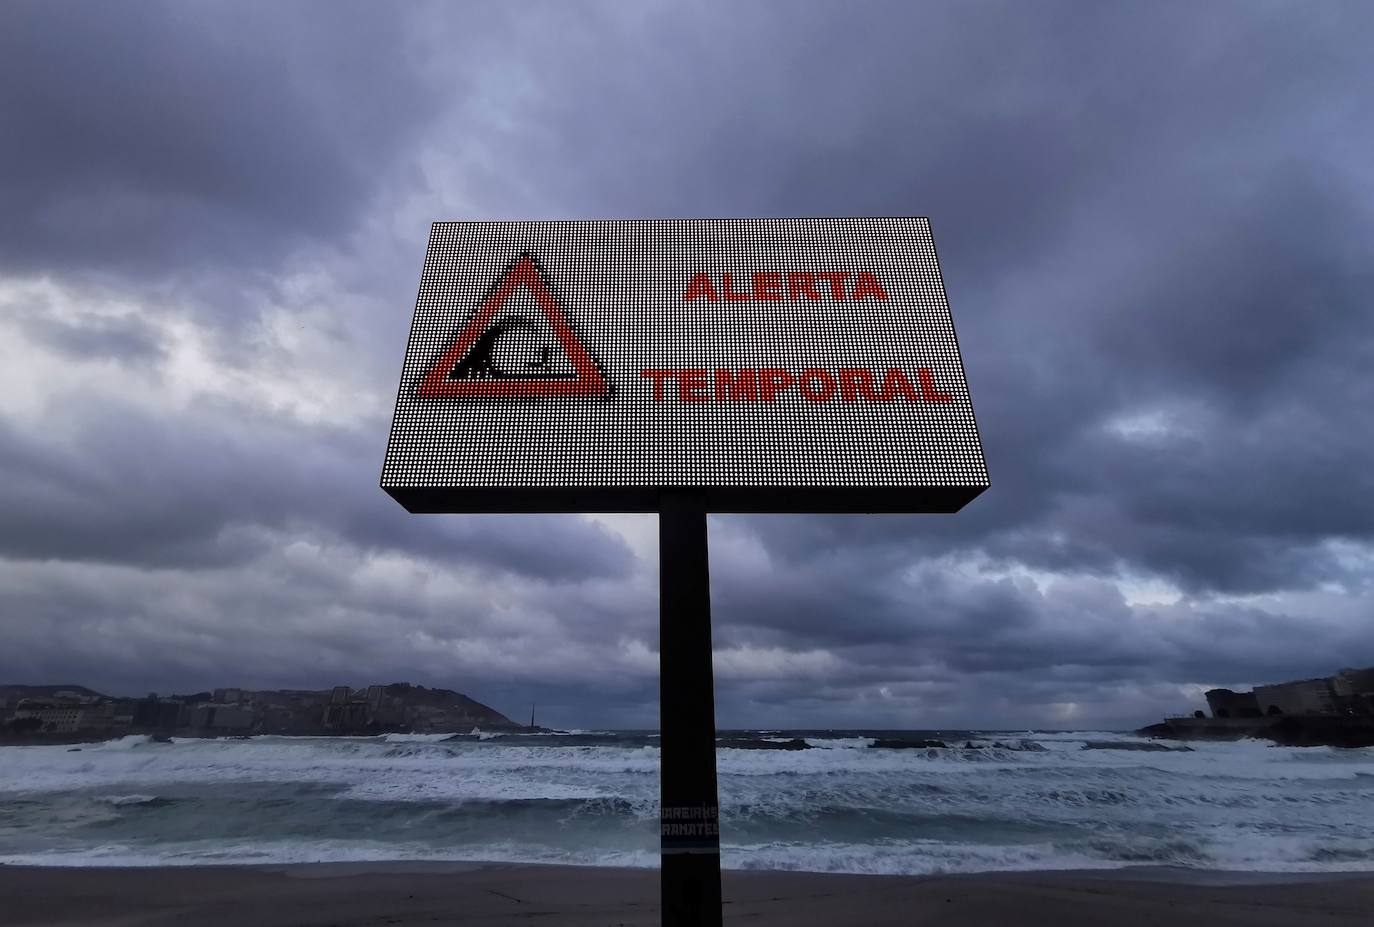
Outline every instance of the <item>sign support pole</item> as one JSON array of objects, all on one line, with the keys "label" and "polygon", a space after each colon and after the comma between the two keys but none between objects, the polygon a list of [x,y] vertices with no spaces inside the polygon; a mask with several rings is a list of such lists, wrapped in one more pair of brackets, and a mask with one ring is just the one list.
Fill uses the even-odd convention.
[{"label": "sign support pole", "polygon": [[660,652],[661,878],[662,926],[667,927],[718,927],[722,922],[715,728],[707,534],[704,492],[697,490],[664,489],[660,494],[659,519],[660,559]]}]

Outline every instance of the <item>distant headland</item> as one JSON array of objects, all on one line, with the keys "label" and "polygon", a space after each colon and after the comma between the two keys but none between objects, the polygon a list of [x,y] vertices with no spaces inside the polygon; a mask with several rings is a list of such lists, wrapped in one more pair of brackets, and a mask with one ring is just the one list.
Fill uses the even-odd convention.
[{"label": "distant headland", "polygon": [[101,740],[131,734],[203,737],[273,734],[307,736],[470,731],[473,727],[496,731],[526,730],[492,708],[458,692],[403,683],[355,688],[340,686],[325,690],[254,690],[226,687],[191,694],[126,698],[108,696],[80,685],[0,685],[0,743],[76,742]]},{"label": "distant headland", "polygon": [[1374,667],[1344,669],[1331,676],[1258,686],[1251,691],[1239,692],[1223,688],[1209,690],[1205,694],[1211,716],[1199,709],[1190,716],[1171,717],[1141,729],[1140,734],[1156,738],[1230,740],[1250,737],[1268,739],[1287,746],[1374,747]]}]

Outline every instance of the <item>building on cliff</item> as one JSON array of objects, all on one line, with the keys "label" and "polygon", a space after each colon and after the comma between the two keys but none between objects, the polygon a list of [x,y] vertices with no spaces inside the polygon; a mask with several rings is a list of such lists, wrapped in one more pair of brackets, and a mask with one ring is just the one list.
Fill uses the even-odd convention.
[{"label": "building on cliff", "polygon": [[190,727],[197,732],[210,733],[247,733],[252,729],[255,719],[254,712],[248,707],[239,705],[213,702],[203,702],[196,705],[190,710],[189,719]]},{"label": "building on cliff", "polygon": [[40,730],[46,733],[68,734],[82,729],[89,708],[81,703],[61,701],[44,701],[28,699],[20,701],[12,717],[16,720],[34,719],[38,722]]},{"label": "building on cliff", "polygon": [[1228,689],[1214,689],[1204,693],[1213,719],[1374,715],[1374,667],[1358,669],[1346,668],[1331,676],[1257,686],[1250,692],[1238,692]]},{"label": "building on cliff", "polygon": [[1333,677],[1323,677],[1269,685],[1256,686],[1253,693],[1261,712],[1266,716],[1291,716],[1332,715],[1342,713],[1345,700],[1338,697],[1332,684]]},{"label": "building on cliff", "polygon": [[1263,716],[1255,692],[1236,692],[1229,689],[1219,688],[1206,691],[1205,697],[1213,718],[1223,719],[1232,718],[1255,718]]},{"label": "building on cliff", "polygon": [[1198,711],[1191,717],[1169,717],[1163,722],[1140,730],[1148,736],[1213,739],[1267,737],[1277,742],[1301,745],[1374,746],[1374,667],[1344,669],[1331,676],[1256,686],[1253,691],[1239,692],[1218,687],[1204,693],[1212,717]]}]

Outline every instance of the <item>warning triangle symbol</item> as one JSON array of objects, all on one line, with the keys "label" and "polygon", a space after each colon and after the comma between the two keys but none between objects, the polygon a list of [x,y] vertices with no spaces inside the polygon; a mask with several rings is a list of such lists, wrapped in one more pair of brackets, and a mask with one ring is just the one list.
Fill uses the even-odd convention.
[{"label": "warning triangle symbol", "polygon": [[[423,379],[417,393],[422,397],[495,397],[502,398],[593,395],[607,396],[610,386],[594,360],[573,331],[530,254],[522,254],[481,305],[476,314]],[[517,343],[540,321],[502,311],[521,285],[533,296],[536,310],[551,330],[553,344],[543,344],[515,361],[505,343]]]}]

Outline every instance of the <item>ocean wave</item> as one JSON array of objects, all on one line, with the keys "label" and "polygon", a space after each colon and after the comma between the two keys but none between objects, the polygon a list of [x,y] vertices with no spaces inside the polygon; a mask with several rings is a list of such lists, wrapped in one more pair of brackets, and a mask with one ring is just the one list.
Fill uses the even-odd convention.
[{"label": "ocean wave", "polygon": [[[1374,846],[1365,823],[1374,818],[1374,752],[1273,747],[1254,743],[1198,744],[1188,753],[1081,749],[1087,741],[1140,742],[1112,732],[1033,732],[727,731],[717,758],[726,865],[835,871],[924,872],[1159,864],[1308,871],[1374,868]],[[107,865],[153,862],[279,862],[333,859],[479,859],[609,865],[656,860],[659,775],[657,738],[650,734],[585,731],[560,734],[432,735],[154,741],[133,737],[72,752],[56,746],[0,748],[0,861],[70,860]],[[948,747],[872,748],[877,739],[945,742]],[[730,740],[755,741],[755,748],[724,747]],[[779,749],[796,740],[809,749]]]},{"label": "ocean wave", "polygon": [[433,741],[404,741],[394,742],[388,741],[390,745],[380,755],[387,758],[419,758],[438,759],[451,758],[461,755],[460,751],[448,747],[445,743]]},{"label": "ocean wave", "polygon": [[789,751],[811,749],[811,745],[807,740],[800,738],[726,738],[717,740],[716,745],[717,749],[756,750],[780,750]]},{"label": "ocean wave", "polygon": [[862,737],[804,737],[804,741],[812,747],[817,749],[850,750],[866,749],[872,745],[874,738]]},{"label": "ocean wave", "polygon": [[83,751],[99,751],[106,752],[113,751],[130,750],[151,745],[161,745],[149,735],[133,734],[93,744],[83,745]]},{"label": "ocean wave", "polygon": [[1202,867],[1215,865],[1218,861],[1204,839],[1177,837],[1163,838],[1144,836],[1085,840],[1070,846],[1081,847],[1083,855],[1109,862],[1128,864],[1148,864]]},{"label": "ocean wave", "polygon": [[1006,845],[948,844],[915,840],[874,846],[866,843],[826,842],[811,846],[798,846],[763,843],[722,848],[722,866],[729,869],[764,870],[889,875],[925,875],[1004,871],[1117,868],[1121,865],[1089,856],[1079,856],[1047,844]]},{"label": "ocean wave", "polygon": [[158,807],[164,807],[175,803],[175,799],[165,798],[160,796],[148,794],[128,794],[126,795],[108,795],[98,797],[95,801],[117,807],[135,806]]},{"label": "ocean wave", "polygon": [[557,733],[480,732],[476,733],[447,735],[443,743],[474,743],[492,746],[535,748],[546,746],[559,748],[580,747],[612,747],[622,749],[633,749],[658,746],[658,736],[645,734],[623,735],[612,733],[585,732],[579,733],[565,732]]},{"label": "ocean wave", "polygon": [[392,744],[426,744],[439,743],[452,737],[454,732],[444,732],[440,733],[391,733],[380,735],[380,740],[385,743]]},{"label": "ocean wave", "polygon": [[1358,864],[1362,863],[1367,864],[1374,863],[1374,843],[1367,842],[1362,845],[1347,844],[1343,845],[1328,845],[1313,847],[1307,855],[1307,859],[1315,863]]}]

